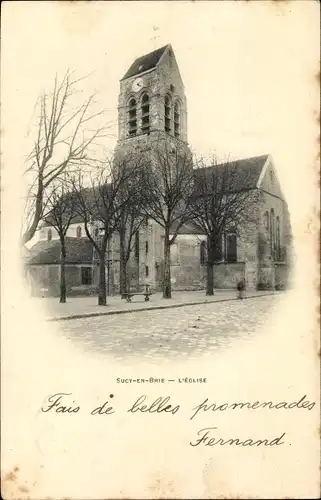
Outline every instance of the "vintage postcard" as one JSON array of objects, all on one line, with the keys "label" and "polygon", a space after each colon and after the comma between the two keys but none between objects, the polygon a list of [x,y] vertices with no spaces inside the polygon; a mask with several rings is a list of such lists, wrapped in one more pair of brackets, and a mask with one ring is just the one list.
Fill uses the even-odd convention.
[{"label": "vintage postcard", "polygon": [[93,499],[320,498],[319,199],[319,44],[319,3],[312,1],[180,1],[4,2],[2,7],[1,94],[2,199],[1,238],[1,491],[3,499]]}]

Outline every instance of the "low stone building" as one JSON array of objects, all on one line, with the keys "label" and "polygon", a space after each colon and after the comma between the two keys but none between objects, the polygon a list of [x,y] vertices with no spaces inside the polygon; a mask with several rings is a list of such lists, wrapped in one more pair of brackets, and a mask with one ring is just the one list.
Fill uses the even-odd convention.
[{"label": "low stone building", "polygon": [[[32,289],[32,293],[36,295],[42,294],[49,295],[59,295],[60,277],[60,239],[51,239],[51,229],[50,227],[45,229],[50,240],[41,240],[31,249],[28,266],[31,279]],[[93,264],[94,260],[93,247],[88,239],[79,237],[74,238],[69,236],[65,238],[66,248],[66,275],[67,293],[69,294],[78,288],[80,293],[81,286],[85,287],[88,291],[96,280],[95,271]]]},{"label": "low stone building", "polygon": [[[230,232],[223,235],[214,267],[214,286],[218,288],[234,288],[239,279],[245,279],[248,289],[286,287],[291,263],[291,231],[288,210],[272,159],[268,154],[252,158],[232,162],[241,176],[237,189],[251,191],[251,201],[246,209],[251,212],[251,219],[240,227],[236,233]],[[187,103],[184,86],[172,47],[167,45],[157,50],[136,59],[120,81],[119,103],[118,110],[119,136],[115,151],[115,156],[131,153],[151,154],[152,146],[161,138],[173,152],[177,147],[191,155],[187,139]],[[171,249],[171,275],[173,290],[205,289],[206,273],[206,237],[191,224],[182,227]],[[128,267],[131,285],[148,284],[157,291],[162,289],[163,249],[163,229],[150,219],[135,235],[135,243]],[[75,218],[67,233],[67,279],[68,293],[89,293],[97,284],[97,258],[90,243],[85,236],[83,220]],[[35,289],[44,289],[51,294],[57,294],[59,287],[59,239],[53,228],[43,225],[40,230],[40,241],[32,248],[29,263],[30,272],[34,277]],[[119,293],[119,237],[115,233],[108,244],[106,271],[109,293]],[[99,237],[99,228],[93,223],[92,231]]]}]

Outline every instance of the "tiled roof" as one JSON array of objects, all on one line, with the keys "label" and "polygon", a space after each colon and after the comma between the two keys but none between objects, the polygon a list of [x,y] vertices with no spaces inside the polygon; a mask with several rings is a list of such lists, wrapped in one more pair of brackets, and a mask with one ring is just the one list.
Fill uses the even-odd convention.
[{"label": "tiled roof", "polygon": [[[30,257],[28,260],[28,264],[60,264],[60,239],[56,240],[46,241],[41,241],[35,244],[30,250]],[[90,242],[87,238],[72,238],[68,237],[65,239],[66,243],[66,264],[91,264],[93,256],[93,248]]]},{"label": "tiled roof", "polygon": [[[207,180],[211,183],[219,184],[226,187],[226,192],[231,191],[235,192],[255,189],[257,185],[260,175],[269,155],[261,155],[261,156],[238,160],[234,161],[207,167],[195,170],[195,180],[197,186],[197,177],[201,178],[202,171],[205,175],[205,181]],[[192,223],[185,223],[179,230],[177,234],[201,234],[203,231]],[[177,229],[177,223],[170,228],[172,233]]]},{"label": "tiled roof", "polygon": [[[220,168],[224,167],[221,172],[230,173],[229,186],[229,190],[238,191],[252,189],[256,188],[260,175],[269,155],[262,155],[260,156],[232,161],[213,166],[209,166],[205,168],[205,175],[211,175],[212,173],[219,178]],[[202,169],[196,171],[196,175],[200,170]]]},{"label": "tiled roof", "polygon": [[[192,222],[190,223],[186,223],[182,225],[178,231],[178,234],[183,235],[188,235],[190,234],[195,235],[195,234],[199,235],[205,233],[199,228],[197,228]],[[176,231],[178,223],[176,221],[171,227],[170,233],[172,234]]]},{"label": "tiled roof", "polygon": [[128,78],[156,67],[157,64],[168,46],[168,44],[150,53],[140,57],[135,60],[121,80],[124,80]]},{"label": "tiled roof", "polygon": [[[78,214],[74,216],[71,221],[70,224],[74,224],[84,222],[83,216]],[[48,227],[53,225],[49,222],[51,218],[49,213],[46,219],[47,219],[47,223],[46,221],[43,221],[39,227],[41,228],[44,227]],[[64,218],[63,219],[64,221]]]},{"label": "tiled roof", "polygon": [[[100,199],[96,191],[97,200],[95,197],[94,189],[90,187],[82,188],[82,197],[86,203],[89,208],[90,206],[90,213],[91,213],[98,208],[98,202]],[[70,222],[70,224],[74,224],[84,222],[84,217],[80,214],[75,213]],[[43,227],[51,226],[50,221],[50,212],[41,225]],[[67,211],[62,214],[62,220],[67,219],[68,215]],[[107,190],[110,189],[110,184],[105,184],[103,187],[103,184],[100,188],[106,187]],[[76,199],[75,203],[76,207],[80,203]],[[69,197],[69,194],[65,195]],[[75,212],[77,211],[75,207]]]}]

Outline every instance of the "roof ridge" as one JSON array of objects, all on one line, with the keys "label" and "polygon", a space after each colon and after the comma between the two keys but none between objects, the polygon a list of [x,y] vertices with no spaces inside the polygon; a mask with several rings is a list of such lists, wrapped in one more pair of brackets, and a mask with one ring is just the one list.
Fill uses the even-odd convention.
[{"label": "roof ridge", "polygon": [[151,51],[135,59],[139,59],[150,55],[154,53],[155,52],[162,51],[160,50],[165,50],[165,48],[166,48],[171,44],[167,44],[163,46],[153,50],[154,51]]},{"label": "roof ridge", "polygon": [[217,165],[221,165],[233,163],[244,161],[248,161],[256,159],[268,158],[269,157],[269,153],[265,153],[265,154],[255,156],[239,158],[232,160],[227,161],[223,161],[219,163],[217,163]]},{"label": "roof ridge", "polygon": [[[208,164],[205,168],[208,173],[215,172],[218,176],[221,172],[221,168],[226,167],[229,171],[235,169],[236,176],[233,176],[233,184],[235,183],[236,190],[251,189],[256,188],[259,177],[266,162],[270,155],[267,154],[247,158],[237,159],[215,164]],[[246,173],[246,177],[242,174]]]}]

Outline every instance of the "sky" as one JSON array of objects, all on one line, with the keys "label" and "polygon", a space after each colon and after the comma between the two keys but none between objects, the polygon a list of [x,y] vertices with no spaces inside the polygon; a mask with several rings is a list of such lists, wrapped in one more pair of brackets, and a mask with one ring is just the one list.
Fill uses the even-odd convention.
[{"label": "sky", "polygon": [[220,157],[241,158],[270,153],[273,157],[282,188],[299,229],[306,225],[315,204],[315,170],[319,130],[317,119],[319,104],[319,83],[316,75],[319,68],[319,10],[318,1],[291,1],[157,2],[5,2],[2,11],[2,141],[3,163],[6,168],[3,187],[23,188],[19,175],[34,132],[31,126],[36,99],[44,88],[51,89],[56,72],[61,76],[68,68],[75,69],[77,76],[89,75],[80,99],[94,91],[98,93],[98,107],[105,108],[110,126],[106,146],[111,152],[117,141],[117,104],[120,80],[134,59],[168,43],[172,44],[186,90],[188,113],[188,142],[196,154],[205,156],[214,153]]}]

